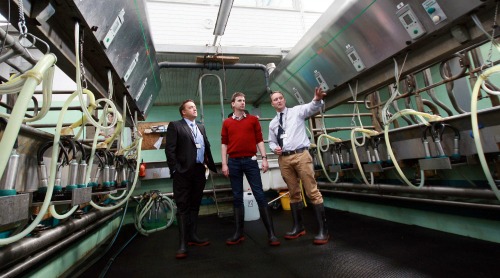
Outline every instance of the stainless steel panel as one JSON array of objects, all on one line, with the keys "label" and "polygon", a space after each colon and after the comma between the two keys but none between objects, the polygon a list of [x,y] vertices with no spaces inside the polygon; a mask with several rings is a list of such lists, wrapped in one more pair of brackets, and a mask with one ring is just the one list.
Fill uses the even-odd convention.
[{"label": "stainless steel panel", "polygon": [[363,167],[364,171],[367,172],[383,172],[382,165],[378,163],[371,163],[367,164],[364,164]]},{"label": "stainless steel panel", "polygon": [[420,159],[419,161],[419,165],[421,170],[433,170],[448,169],[452,169],[451,163],[449,158],[447,157],[442,157],[438,158],[432,158]]},{"label": "stainless steel panel", "polygon": [[333,173],[336,173],[341,172],[341,166],[337,164],[335,165],[330,165],[329,167],[329,171]]},{"label": "stainless steel panel", "polygon": [[21,194],[19,195],[0,197],[0,226],[16,222],[22,220],[28,219],[29,213],[28,215],[30,201],[29,194]]},{"label": "stainless steel panel", "polygon": [[[314,71],[320,71],[330,89],[327,99],[327,106],[335,106],[339,101],[347,99],[335,97],[336,92],[349,81],[360,76],[377,76],[381,82],[386,82],[394,77],[392,62],[392,58],[407,51],[412,52],[408,54],[421,66],[442,55],[442,51],[431,50],[426,47],[431,41],[448,39],[449,35],[445,36],[438,36],[458,23],[461,18],[482,5],[486,5],[484,1],[476,0],[446,1],[437,1],[448,18],[439,23],[435,24],[422,5],[422,1],[410,0],[403,2],[413,10],[427,32],[422,36],[412,40],[400,21],[397,15],[399,0],[336,0],[317,22],[290,52],[271,74],[271,89],[276,90],[282,90],[289,94],[289,104],[293,105],[298,103],[293,95],[294,88],[299,91],[303,99],[307,101],[313,98],[314,87],[319,85],[314,75]],[[351,47],[355,49],[366,68],[359,72],[351,62],[346,52]],[[419,51],[426,54],[419,56]],[[380,72],[382,65],[384,70]]]},{"label": "stainless steel panel", "polygon": [[71,193],[71,206],[79,205],[85,203],[87,203],[91,201],[92,192],[92,188],[91,187],[88,187],[84,188],[77,188],[72,190]]},{"label": "stainless steel panel", "polygon": [[[147,102],[138,100],[145,98],[149,99],[152,95],[152,102],[156,97],[160,89],[161,83],[158,64],[156,58],[156,54],[150,33],[145,4],[143,0],[135,0],[79,1],[74,1],[89,27],[95,30],[93,34],[100,43],[106,55],[115,69],[128,91],[132,99],[136,102],[140,112],[144,117],[151,106],[146,107]],[[109,33],[117,33],[112,40],[109,40]],[[143,86],[144,80],[148,80],[146,86]],[[120,22],[119,26],[114,22]],[[131,64],[135,64],[132,70]]]}]

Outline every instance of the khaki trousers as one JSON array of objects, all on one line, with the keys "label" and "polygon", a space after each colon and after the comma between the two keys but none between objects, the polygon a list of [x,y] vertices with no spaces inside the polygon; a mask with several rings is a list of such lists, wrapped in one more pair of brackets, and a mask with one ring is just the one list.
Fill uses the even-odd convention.
[{"label": "khaki trousers", "polygon": [[286,183],[290,194],[290,203],[302,202],[302,194],[300,186],[300,180],[302,180],[302,184],[305,192],[312,204],[319,204],[323,203],[322,193],[317,188],[317,183],[314,176],[313,164],[313,160],[308,150],[303,152],[286,156],[279,156],[278,161],[282,177]]}]

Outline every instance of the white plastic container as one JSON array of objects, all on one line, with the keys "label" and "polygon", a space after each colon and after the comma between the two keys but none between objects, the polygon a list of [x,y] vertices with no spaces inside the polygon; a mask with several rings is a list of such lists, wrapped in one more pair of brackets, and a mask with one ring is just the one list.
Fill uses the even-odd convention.
[{"label": "white plastic container", "polygon": [[243,197],[244,207],[244,221],[252,221],[260,219],[260,215],[257,202],[252,192],[245,192]]}]

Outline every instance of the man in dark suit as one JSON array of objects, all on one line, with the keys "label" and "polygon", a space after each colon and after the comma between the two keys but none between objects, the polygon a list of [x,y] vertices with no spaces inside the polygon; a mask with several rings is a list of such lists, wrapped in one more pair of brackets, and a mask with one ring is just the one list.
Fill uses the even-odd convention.
[{"label": "man in dark suit", "polygon": [[210,144],[207,138],[204,126],[195,122],[197,115],[197,111],[196,106],[193,100],[188,99],[183,102],[178,109],[183,119],[176,121],[170,122],[167,129],[165,151],[170,174],[173,179],[173,188],[174,198],[177,208],[177,220],[179,228],[179,240],[180,244],[179,249],[176,254],[176,258],[181,259],[187,256],[187,245],[205,246],[211,243],[206,239],[200,239],[196,234],[198,215],[201,201],[206,181],[205,173],[207,168],[216,173],[216,169],[210,149]]}]

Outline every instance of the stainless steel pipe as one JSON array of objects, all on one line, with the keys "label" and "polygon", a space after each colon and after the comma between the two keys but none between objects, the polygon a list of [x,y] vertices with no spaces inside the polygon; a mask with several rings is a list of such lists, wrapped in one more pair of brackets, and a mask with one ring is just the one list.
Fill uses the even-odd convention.
[{"label": "stainless steel pipe", "polygon": [[113,211],[99,211],[91,212],[82,216],[80,219],[72,219],[58,226],[48,230],[42,231],[37,235],[30,237],[21,239],[18,241],[6,246],[0,248],[0,266],[4,268],[17,262],[31,255],[40,250],[45,249],[56,244],[67,236],[84,231],[88,232],[90,227],[99,220],[111,216],[121,210],[121,209]]},{"label": "stainless steel pipe", "polygon": [[[91,225],[79,231],[68,236],[38,253],[34,254],[24,261],[18,264],[11,267],[3,273],[0,273],[0,277],[16,277],[34,266],[41,261],[52,255],[57,252],[58,252],[72,244],[74,242],[106,222],[116,214],[110,214],[96,221]],[[118,210],[117,213],[122,210]]]},{"label": "stainless steel pipe", "polygon": [[324,182],[318,182],[318,186],[332,187],[333,188],[344,189],[365,190],[378,192],[395,193],[413,193],[427,195],[443,195],[457,197],[463,197],[487,199],[495,200],[496,198],[495,194],[489,189],[481,189],[459,188],[454,188],[438,186],[426,187],[419,188],[419,189],[402,185],[376,184],[372,186],[369,186],[365,184],[359,184],[343,183],[335,184]]}]

